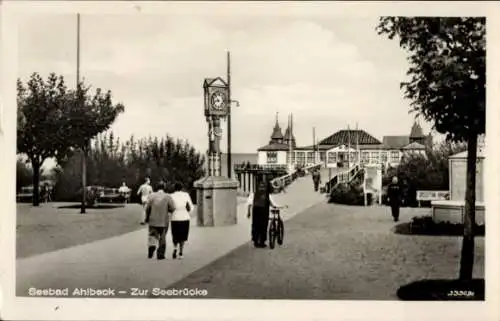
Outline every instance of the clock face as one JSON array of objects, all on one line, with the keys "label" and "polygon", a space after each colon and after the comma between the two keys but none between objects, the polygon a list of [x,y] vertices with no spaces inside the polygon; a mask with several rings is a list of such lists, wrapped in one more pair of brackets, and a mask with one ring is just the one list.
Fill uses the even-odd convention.
[{"label": "clock face", "polygon": [[223,110],[225,102],[225,95],[224,93],[220,91],[215,91],[211,96],[211,104],[212,108],[219,111]]}]

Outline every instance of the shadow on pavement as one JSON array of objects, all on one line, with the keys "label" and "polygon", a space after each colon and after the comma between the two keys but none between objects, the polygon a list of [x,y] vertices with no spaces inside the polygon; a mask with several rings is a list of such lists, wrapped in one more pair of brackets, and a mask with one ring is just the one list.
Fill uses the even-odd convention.
[{"label": "shadow on pavement", "polygon": [[[407,223],[401,223],[397,225],[392,229],[395,234],[408,235],[416,235],[439,236],[463,236],[464,230],[463,225],[459,224],[444,223],[432,224],[424,224],[426,225],[415,224],[411,222]],[[476,226],[476,236],[484,236],[485,232],[485,228],[483,224],[482,226]]]},{"label": "shadow on pavement", "polygon": [[[97,204],[99,205],[92,206],[88,207],[90,206],[85,207],[88,209],[111,209],[122,208],[126,206],[122,204]],[[80,209],[82,205],[78,204],[73,204],[75,205],[71,205],[59,206],[58,209]]]},{"label": "shadow on pavement", "polygon": [[429,279],[412,282],[399,288],[397,295],[399,299],[407,301],[434,301],[438,300],[449,301],[454,301],[458,300],[463,301],[484,301],[485,283],[484,279],[475,279],[468,282],[451,279],[453,280],[437,279],[433,280]]}]

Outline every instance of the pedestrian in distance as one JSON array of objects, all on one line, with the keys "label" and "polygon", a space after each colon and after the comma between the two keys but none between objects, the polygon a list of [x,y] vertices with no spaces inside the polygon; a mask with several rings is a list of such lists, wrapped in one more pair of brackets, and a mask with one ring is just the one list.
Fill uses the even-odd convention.
[{"label": "pedestrian in distance", "polygon": [[184,254],[184,246],[188,239],[189,233],[191,212],[195,209],[190,196],[187,192],[183,191],[183,185],[178,182],[174,184],[174,192],[170,195],[173,201],[174,206],[174,210],[171,217],[171,225],[172,239],[174,247],[172,255],[173,259],[182,259]]},{"label": "pedestrian in distance", "polygon": [[50,191],[48,183],[44,183],[43,188],[42,186],[42,191],[41,193],[43,202],[48,203],[50,199]]},{"label": "pedestrian in distance", "polygon": [[143,207],[143,215],[141,223],[143,226],[146,222],[145,223],[146,213],[146,205],[149,197],[153,190],[150,183],[150,178],[146,176],[144,184],[141,185],[138,190],[137,195],[141,197],[141,203]]},{"label": "pedestrian in distance", "polygon": [[282,208],[283,207],[276,202],[271,195],[272,186],[265,175],[259,180],[255,193],[251,192],[248,197],[247,202],[248,211],[247,216],[248,218],[252,217],[252,222],[251,233],[253,245],[257,248],[263,248],[267,247],[266,243],[267,239],[267,233],[270,214],[270,207]]},{"label": "pedestrian in distance", "polygon": [[391,212],[393,219],[395,222],[399,221],[399,215],[401,203],[401,188],[398,182],[398,178],[397,177],[393,177],[392,182],[388,187],[387,196],[388,194],[388,201],[391,208]]},{"label": "pedestrian in distance", "polygon": [[314,187],[314,191],[317,192],[318,192],[319,188],[319,184],[321,183],[321,175],[319,169],[317,169],[313,172],[312,176]]},{"label": "pedestrian in distance", "polygon": [[172,199],[165,191],[165,183],[161,180],[156,187],[156,192],[151,194],[146,203],[146,214],[145,221],[148,225],[148,258],[152,259],[156,250],[157,259],[161,260],[165,259],[166,243],[166,235],[169,224],[170,214],[176,209]]},{"label": "pedestrian in distance", "polygon": [[130,190],[126,184],[127,183],[123,182],[118,191],[125,205],[126,204],[127,204],[129,200],[130,194]]}]

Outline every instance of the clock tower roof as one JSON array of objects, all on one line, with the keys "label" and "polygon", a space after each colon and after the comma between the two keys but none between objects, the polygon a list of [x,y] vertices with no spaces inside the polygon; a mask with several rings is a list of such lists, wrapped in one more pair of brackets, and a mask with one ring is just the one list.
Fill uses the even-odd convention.
[{"label": "clock tower roof", "polygon": [[218,77],[214,78],[205,78],[203,86],[206,88],[207,87],[212,87],[210,86],[217,87],[226,87],[227,85],[227,84],[221,77]]}]

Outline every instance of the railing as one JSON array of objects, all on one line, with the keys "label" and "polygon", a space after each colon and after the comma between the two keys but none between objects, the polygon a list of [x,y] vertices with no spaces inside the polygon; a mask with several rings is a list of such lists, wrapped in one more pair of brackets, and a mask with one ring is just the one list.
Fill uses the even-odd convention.
[{"label": "railing", "polygon": [[241,164],[235,164],[234,167],[235,172],[240,171],[263,171],[267,170],[278,171],[288,171],[288,166],[286,165],[282,165],[266,164],[260,165],[247,163],[243,163]]},{"label": "railing", "polygon": [[306,175],[313,172],[314,170],[319,169],[320,169],[322,164],[320,163],[318,164],[313,164],[301,169],[297,169],[290,173],[276,178],[271,181],[271,184],[273,188],[273,192],[278,192],[282,190],[289,185],[298,177]]},{"label": "railing", "polygon": [[329,193],[337,184],[343,183],[347,183],[353,180],[359,172],[361,168],[359,164],[356,164],[349,169],[349,170],[337,173],[335,176],[333,176],[331,180],[325,184],[325,192]]}]

